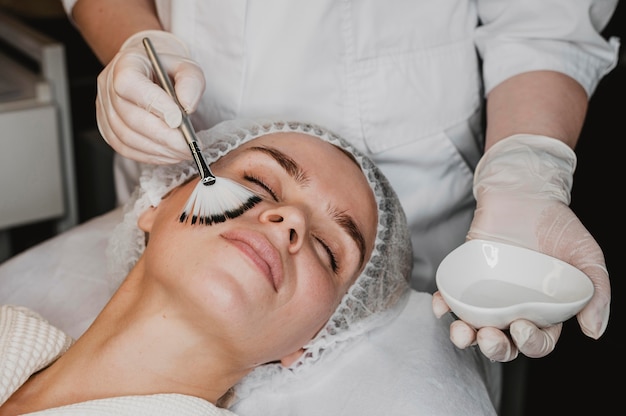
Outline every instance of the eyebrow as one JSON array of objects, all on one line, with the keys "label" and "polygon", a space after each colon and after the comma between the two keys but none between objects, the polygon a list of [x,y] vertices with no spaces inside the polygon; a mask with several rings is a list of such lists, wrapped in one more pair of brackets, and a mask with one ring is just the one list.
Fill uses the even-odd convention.
[{"label": "eyebrow", "polygon": [[[304,186],[308,181],[308,176],[297,162],[286,154],[275,148],[260,146],[253,146],[248,150],[258,151],[266,154],[272,157],[294,180],[299,185]],[[348,234],[358,247],[359,251],[359,269],[362,267],[365,260],[365,239],[361,231],[352,217],[344,212],[335,212],[331,209],[331,214],[333,221],[337,224]]]}]

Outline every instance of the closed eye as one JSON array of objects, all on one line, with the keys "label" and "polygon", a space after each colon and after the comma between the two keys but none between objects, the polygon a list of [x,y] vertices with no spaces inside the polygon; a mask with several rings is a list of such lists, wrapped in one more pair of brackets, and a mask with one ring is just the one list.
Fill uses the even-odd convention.
[{"label": "closed eye", "polygon": [[244,173],[244,179],[256,185],[261,188],[268,194],[269,194],[274,201],[278,202],[279,200],[277,195],[272,188],[268,185],[260,178],[256,176],[250,174]]},{"label": "closed eye", "polygon": [[326,242],[320,238],[316,237],[315,238],[322,247],[324,251],[325,251],[327,255],[329,260],[330,266],[334,273],[338,273],[340,266],[337,260],[337,257],[328,244],[324,243]]}]

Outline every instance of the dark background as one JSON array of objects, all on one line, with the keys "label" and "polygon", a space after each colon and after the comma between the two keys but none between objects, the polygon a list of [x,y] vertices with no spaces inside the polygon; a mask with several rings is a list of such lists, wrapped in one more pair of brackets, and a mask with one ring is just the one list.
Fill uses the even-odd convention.
[{"label": "dark background", "polygon": [[611,316],[606,332],[599,340],[593,340],[583,335],[575,319],[566,322],[560,339],[554,352],[541,359],[529,359],[525,414],[530,415],[587,415],[605,415],[622,413],[614,409],[624,408],[626,390],[624,380],[624,344],[618,341],[619,331],[626,328],[624,293],[625,262],[620,261],[624,244],[619,242],[619,236],[626,232],[623,200],[625,163],[623,149],[626,137],[626,31],[626,3],[621,2],[604,34],[621,37],[622,47],[619,66],[603,79],[591,99],[587,119],[577,148],[578,164],[574,179],[571,207],[603,249],[612,286]]},{"label": "dark background", "polygon": [[[588,116],[577,148],[578,162],[572,193],[572,208],[603,249],[612,284],[612,309],[610,322],[604,335],[598,341],[583,336],[575,319],[566,322],[555,350],[549,356],[539,359],[520,358],[507,365],[508,374],[525,375],[510,381],[516,397],[507,396],[512,407],[503,413],[516,415],[581,414],[613,414],[615,410],[623,407],[624,382],[619,381],[624,373],[621,346],[617,339],[620,328],[624,328],[624,263],[620,262],[618,250],[624,246],[617,242],[617,237],[624,234],[623,197],[618,193],[624,190],[623,155],[622,150],[626,137],[626,56],[622,51],[619,66],[603,79],[590,101]],[[50,5],[44,13],[33,12],[32,2],[0,2],[0,8],[6,7],[27,23],[63,43],[66,47],[74,135],[79,209],[79,218],[81,223],[114,207],[113,183],[110,170],[112,151],[100,138],[96,129],[94,103],[96,92],[95,81],[101,67],[78,33],[68,21],[56,1],[34,3]],[[15,254],[53,235],[53,223],[42,222],[14,229],[11,234]],[[626,5],[621,3],[604,33],[608,36],[618,36],[626,42]]]}]

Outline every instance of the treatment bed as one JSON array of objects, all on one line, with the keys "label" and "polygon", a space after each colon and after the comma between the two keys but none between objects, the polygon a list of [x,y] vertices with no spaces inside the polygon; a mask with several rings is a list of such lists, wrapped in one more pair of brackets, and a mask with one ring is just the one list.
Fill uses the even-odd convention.
[{"label": "treatment bed", "polygon": [[[341,365],[321,366],[312,373],[292,380],[280,387],[257,388],[248,398],[236,403],[234,411],[244,416],[261,414],[318,415],[375,415],[388,414],[396,416],[433,415],[495,415],[500,399],[501,369],[499,363],[491,363],[476,349],[458,350],[449,339],[450,315],[439,320],[432,314],[430,294],[412,291],[402,311],[390,324],[374,331],[357,342]],[[109,236],[123,215],[120,207],[70,229],[15,256],[0,264],[0,303],[28,306],[76,339],[84,332],[115,290],[107,279],[106,250]]]}]

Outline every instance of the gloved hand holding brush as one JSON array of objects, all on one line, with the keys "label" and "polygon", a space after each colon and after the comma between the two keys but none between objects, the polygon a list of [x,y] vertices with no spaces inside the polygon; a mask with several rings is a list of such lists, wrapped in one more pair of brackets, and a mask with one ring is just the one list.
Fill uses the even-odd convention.
[{"label": "gloved hand holding brush", "polygon": [[[558,140],[543,136],[516,134],[495,144],[485,153],[476,169],[473,189],[477,204],[475,215],[468,234],[468,239],[482,239],[502,242],[535,250],[560,259],[579,268],[593,281],[595,292],[590,302],[577,316],[581,329],[587,336],[597,339],[603,334],[608,322],[610,302],[610,282],[602,251],[594,239],[569,207],[571,189],[576,162],[576,155],[567,145]],[[510,361],[517,357],[518,352],[533,358],[545,356],[553,350],[561,333],[562,324],[541,329],[526,320],[515,321],[510,327],[510,338],[503,332],[494,328],[483,328],[477,331],[458,319],[451,326],[450,333],[452,341],[461,349],[477,343],[483,354],[495,361]],[[438,291],[433,300],[433,309],[438,317],[449,310]]]},{"label": "gloved hand holding brush", "polygon": [[156,78],[142,42],[142,38],[149,37],[160,56],[164,67],[173,80],[177,98],[188,114],[195,111],[205,87],[205,80],[202,69],[193,61],[189,59],[189,53],[186,45],[175,36],[168,32],[157,30],[148,30],[137,33],[126,40],[117,54],[98,76],[98,93],[96,104],[98,127],[105,140],[123,156],[145,163],[156,164],[175,163],[191,157],[188,146],[177,128],[181,123],[182,117],[179,108],[172,98],[155,82]]}]

